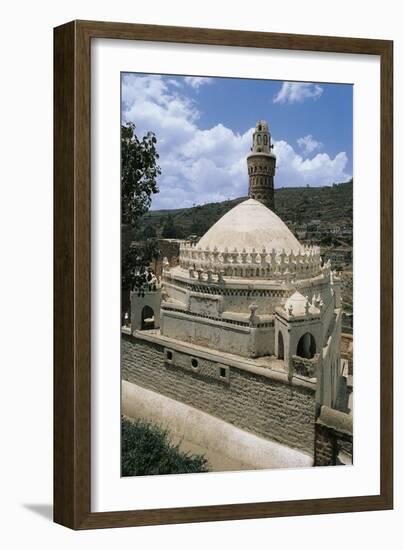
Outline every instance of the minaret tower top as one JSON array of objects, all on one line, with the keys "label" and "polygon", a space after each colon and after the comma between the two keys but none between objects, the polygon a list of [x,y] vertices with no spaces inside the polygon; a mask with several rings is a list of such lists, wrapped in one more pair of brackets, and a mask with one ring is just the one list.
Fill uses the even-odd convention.
[{"label": "minaret tower top", "polygon": [[276,163],[276,157],[271,151],[273,146],[271,142],[271,135],[269,131],[267,122],[263,120],[259,120],[256,125],[255,131],[253,135],[253,142],[251,152],[247,158],[249,181],[249,197],[257,200],[261,202],[270,209],[274,210],[274,179]]}]

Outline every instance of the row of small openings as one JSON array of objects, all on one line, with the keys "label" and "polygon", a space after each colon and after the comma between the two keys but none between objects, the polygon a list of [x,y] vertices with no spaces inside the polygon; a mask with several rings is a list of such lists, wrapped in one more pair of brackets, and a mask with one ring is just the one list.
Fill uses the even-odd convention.
[{"label": "row of small openings", "polygon": [[259,172],[264,173],[269,173],[270,168],[269,167],[268,165],[254,165],[249,167],[248,171],[249,175]]},{"label": "row of small openings", "polygon": [[[191,359],[191,364],[194,369],[197,369],[199,365],[198,360],[194,358]],[[226,370],[224,367],[220,367],[219,369],[220,377],[225,378],[226,378]]]},{"label": "row of small openings", "polygon": [[255,176],[254,176],[251,182],[252,185],[269,185],[270,183],[269,177]]},{"label": "row of small openings", "polygon": [[[197,359],[193,357],[191,360],[191,365],[193,369],[197,369],[199,367],[199,363]],[[169,362],[173,360],[173,355],[172,351],[168,350],[166,352],[166,358]],[[220,377],[225,378],[226,378],[226,370],[224,367],[220,367],[219,370]]]}]

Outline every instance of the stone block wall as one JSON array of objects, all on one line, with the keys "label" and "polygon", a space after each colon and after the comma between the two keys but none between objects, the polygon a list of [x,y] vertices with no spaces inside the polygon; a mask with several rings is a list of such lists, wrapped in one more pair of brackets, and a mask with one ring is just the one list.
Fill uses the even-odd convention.
[{"label": "stone block wall", "polygon": [[[222,365],[218,362],[197,358],[197,354],[179,352],[161,344],[141,340],[133,336],[122,334],[122,375],[123,379],[199,409],[243,429],[293,448],[306,452],[313,456],[314,452],[315,416],[315,400],[314,391],[310,388],[292,385],[233,366]],[[197,364],[192,364],[192,359],[197,359]]]},{"label": "stone block wall", "polygon": [[315,466],[327,466],[336,464],[336,460],[337,454],[336,447],[333,435],[333,431],[323,426],[317,425],[316,429],[315,446]]},{"label": "stone block wall", "polygon": [[349,463],[344,461],[346,457],[350,457],[352,464],[353,448],[353,443],[352,420],[351,416],[339,411],[322,406],[319,417],[317,421],[315,433],[315,453],[314,462],[315,466],[327,466],[344,464]]}]

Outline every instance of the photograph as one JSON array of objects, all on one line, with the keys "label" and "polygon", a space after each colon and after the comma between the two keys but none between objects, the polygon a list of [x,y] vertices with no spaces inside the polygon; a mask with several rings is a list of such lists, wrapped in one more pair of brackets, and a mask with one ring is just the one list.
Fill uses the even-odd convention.
[{"label": "photograph", "polygon": [[[403,193],[399,142],[403,111],[394,99],[403,94],[403,43],[398,3],[388,0],[373,11],[364,0],[345,2],[326,10],[318,0],[250,4],[207,0],[187,6],[181,1],[127,2],[77,1],[39,4],[22,0],[4,5],[2,113],[3,146],[2,249],[2,433],[2,496],[4,524],[0,545],[7,550],[29,550],[35,540],[44,549],[242,550],[256,544],[311,550],[314,543],[336,550],[343,545],[371,550],[394,548],[401,535],[403,493],[398,468],[403,456],[403,440],[394,420],[403,417],[401,373],[403,293],[398,286],[403,277],[403,221],[398,215]],[[17,117],[26,103],[30,106],[23,127]]]},{"label": "photograph", "polygon": [[353,85],[170,74],[152,74],[121,72],[121,477],[328,466],[353,465]]}]

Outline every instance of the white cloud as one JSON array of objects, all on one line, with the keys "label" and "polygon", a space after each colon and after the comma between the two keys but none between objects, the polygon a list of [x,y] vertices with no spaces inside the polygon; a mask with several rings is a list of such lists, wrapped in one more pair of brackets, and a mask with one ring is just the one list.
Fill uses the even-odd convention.
[{"label": "white cloud", "polygon": [[277,158],[277,166],[275,182],[277,187],[286,187],[306,185],[316,186],[327,185],[347,181],[351,176],[347,171],[348,158],[346,152],[340,152],[332,158],[326,153],[319,153],[311,158],[304,158],[295,151],[292,146],[285,141],[275,141],[273,151]]},{"label": "white cloud", "polygon": [[273,103],[278,103],[282,104],[291,103],[301,103],[309,99],[317,100],[323,93],[323,88],[317,84],[309,83],[287,82],[283,82],[282,87],[273,99]]},{"label": "white cloud", "polygon": [[170,84],[176,87],[182,87],[181,81],[180,83],[178,80],[173,79],[169,79],[168,82]]},{"label": "white cloud", "polygon": [[206,77],[185,77],[184,79],[186,84],[197,90],[203,85],[211,84],[212,82],[212,78]]},{"label": "white cloud", "polygon": [[300,148],[301,148],[303,153],[305,154],[309,154],[311,153],[317,149],[321,149],[324,145],[322,143],[314,139],[311,134],[310,134],[303,137],[297,139],[297,143]]},{"label": "white cloud", "polygon": [[[242,133],[237,133],[220,123],[208,129],[201,129],[198,124],[200,114],[196,103],[188,98],[178,86],[159,76],[139,76],[130,74],[124,76],[122,86],[122,122],[135,122],[137,135],[142,136],[148,131],[153,131],[157,138],[157,149],[160,155],[159,163],[162,171],[159,181],[160,193],[153,197],[153,208],[174,208],[190,206],[207,202],[215,202],[246,195],[248,184],[246,157],[250,150],[254,128],[250,128]],[[274,146],[278,167],[275,182],[276,187],[300,185],[323,185],[348,179],[349,175],[345,173],[347,161],[346,153],[340,153],[331,159],[325,152],[312,158],[303,158],[285,141],[277,141]]]}]

